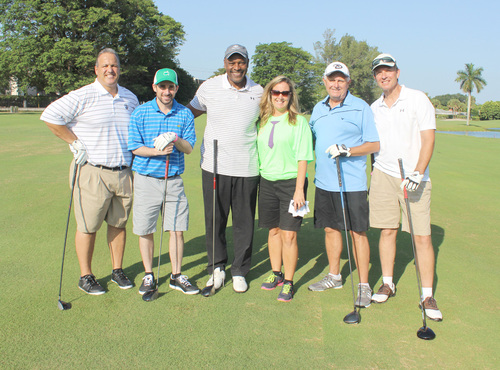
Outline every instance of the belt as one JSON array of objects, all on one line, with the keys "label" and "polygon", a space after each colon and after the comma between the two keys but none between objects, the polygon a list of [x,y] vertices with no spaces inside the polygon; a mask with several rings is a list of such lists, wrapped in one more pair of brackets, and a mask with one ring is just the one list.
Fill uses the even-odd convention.
[{"label": "belt", "polygon": [[97,165],[89,163],[91,165],[94,167],[107,170],[114,171],[120,171],[124,170],[128,168],[128,166],[125,166],[109,167],[101,165]]},{"label": "belt", "polygon": [[[158,177],[150,175],[142,175],[144,176],[157,179],[162,180],[166,179],[165,178],[166,177]],[[179,175],[172,175],[174,176],[169,176],[167,179],[170,179]]]}]

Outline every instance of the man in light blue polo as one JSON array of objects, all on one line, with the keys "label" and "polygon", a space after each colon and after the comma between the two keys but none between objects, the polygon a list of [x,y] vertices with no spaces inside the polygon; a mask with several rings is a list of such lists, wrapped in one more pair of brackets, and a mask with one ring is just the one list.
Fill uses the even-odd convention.
[{"label": "man in light blue polo", "polygon": [[379,150],[379,140],[372,112],[368,104],[350,93],[348,89],[351,82],[348,68],[342,62],[334,62],[326,67],[323,79],[328,96],[315,106],[310,119],[310,125],[315,139],[316,167],[315,183],[316,187],[314,217],[315,227],[325,229],[325,245],[329,263],[329,272],[322,280],[309,286],[310,291],[323,291],[330,288],[342,288],[342,279],[340,272],[340,258],[343,246],[341,231],[344,227],[342,206],[335,158],[339,157],[343,181],[343,189],[346,212],[346,224],[351,233],[360,280],[356,305],[360,307],[368,307],[371,302],[371,289],[368,283],[368,277],[370,253],[366,231],[369,226],[367,192],[366,161],[368,155]]},{"label": "man in light blue polo", "polygon": [[[190,283],[187,276],[181,274],[181,270],[184,245],[183,234],[188,228],[189,207],[180,175],[184,172],[184,153],[191,154],[196,141],[194,126],[194,117],[191,111],[174,99],[179,88],[176,71],[167,68],[156,71],[152,87],[156,94],[154,99],[138,107],[132,115],[130,120],[128,148],[135,156],[132,168],[134,175],[133,232],[139,236],[139,245],[145,271],[145,275],[138,293],[143,294],[156,286],[153,274],[154,233],[165,196],[165,221],[163,231],[170,231],[169,254],[172,266],[172,273],[170,279],[170,287],[186,294],[197,294],[200,290]],[[165,178],[166,156],[170,155],[168,174],[168,179]],[[165,195],[165,180],[168,187]]]}]

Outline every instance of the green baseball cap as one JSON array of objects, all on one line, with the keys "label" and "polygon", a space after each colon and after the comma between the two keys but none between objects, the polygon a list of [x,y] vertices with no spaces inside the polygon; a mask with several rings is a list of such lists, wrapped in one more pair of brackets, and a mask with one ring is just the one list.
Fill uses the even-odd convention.
[{"label": "green baseball cap", "polygon": [[164,68],[157,71],[155,75],[153,84],[156,85],[164,81],[168,81],[172,82],[176,85],[178,85],[178,80],[176,72],[173,70],[168,68]]}]

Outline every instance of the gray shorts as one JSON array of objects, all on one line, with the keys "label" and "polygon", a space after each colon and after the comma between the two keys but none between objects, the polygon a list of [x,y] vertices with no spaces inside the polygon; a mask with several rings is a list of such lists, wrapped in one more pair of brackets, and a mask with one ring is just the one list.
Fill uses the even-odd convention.
[{"label": "gray shorts", "polygon": [[[140,236],[148,235],[155,232],[158,218],[161,214],[161,210],[165,188],[165,180],[146,176],[136,173],[135,172],[134,177],[133,223],[133,233]],[[180,176],[168,177],[167,188],[165,220],[163,227],[163,231],[187,231],[189,222],[189,208],[187,198],[184,191],[183,181]]]}]

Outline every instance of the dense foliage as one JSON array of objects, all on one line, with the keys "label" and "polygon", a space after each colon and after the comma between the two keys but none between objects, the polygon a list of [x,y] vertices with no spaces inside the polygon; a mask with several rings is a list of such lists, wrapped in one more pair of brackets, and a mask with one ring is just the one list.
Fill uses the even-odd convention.
[{"label": "dense foliage", "polygon": [[[157,69],[164,67],[179,69],[175,58],[184,39],[184,31],[182,25],[170,17],[160,13],[152,0],[83,0],[0,0],[0,79],[5,82],[10,76],[16,78],[21,91],[26,91],[28,87],[36,87],[39,92],[63,94],[95,80],[94,67],[97,52],[106,46],[116,50],[121,57],[122,73],[120,84],[135,92],[141,101],[152,97],[151,84],[154,73]],[[194,95],[192,77],[185,71],[180,71],[180,97]]]}]

